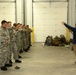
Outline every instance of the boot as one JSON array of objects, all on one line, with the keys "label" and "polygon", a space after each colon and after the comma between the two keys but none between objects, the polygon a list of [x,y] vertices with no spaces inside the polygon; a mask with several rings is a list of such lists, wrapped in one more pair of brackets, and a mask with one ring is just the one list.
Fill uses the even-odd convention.
[{"label": "boot", "polygon": [[1,70],[6,71],[7,69],[4,65],[3,67],[2,65]]},{"label": "boot", "polygon": [[26,52],[28,52],[28,49],[23,50]]},{"label": "boot", "polygon": [[5,64],[5,67],[12,67],[12,64]]},{"label": "boot", "polygon": [[21,63],[21,61],[19,60],[15,60],[16,63]]},{"label": "boot", "polygon": [[22,48],[19,53],[22,54],[20,53],[24,53],[23,52]]},{"label": "boot", "polygon": [[12,60],[9,60],[9,63],[12,64],[13,63]]},{"label": "boot", "polygon": [[18,55],[18,58],[22,58],[22,56]]},{"label": "boot", "polygon": [[31,43],[30,46],[32,46]]}]

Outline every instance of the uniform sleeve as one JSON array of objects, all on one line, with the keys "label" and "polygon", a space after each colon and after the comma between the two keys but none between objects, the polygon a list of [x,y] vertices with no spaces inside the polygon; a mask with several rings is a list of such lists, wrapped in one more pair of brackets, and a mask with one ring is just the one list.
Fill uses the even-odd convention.
[{"label": "uniform sleeve", "polygon": [[5,41],[5,37],[3,35],[3,31],[0,30],[0,43],[3,43],[4,45]]},{"label": "uniform sleeve", "polygon": [[14,29],[13,28],[12,35],[12,42],[16,42],[16,33]]},{"label": "uniform sleeve", "polygon": [[72,31],[75,31],[76,29],[76,28],[73,27],[65,23],[64,24],[65,26]]}]

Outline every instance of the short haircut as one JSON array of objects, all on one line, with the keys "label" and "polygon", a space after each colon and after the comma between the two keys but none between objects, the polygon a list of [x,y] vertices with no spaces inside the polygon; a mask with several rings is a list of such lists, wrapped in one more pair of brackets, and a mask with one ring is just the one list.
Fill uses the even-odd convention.
[{"label": "short haircut", "polygon": [[9,23],[13,23],[10,21],[6,22]]},{"label": "short haircut", "polygon": [[12,25],[16,27],[17,25],[17,23],[15,23]]},{"label": "short haircut", "polygon": [[29,25],[27,25],[25,26],[29,27]]},{"label": "short haircut", "polygon": [[1,22],[2,26],[5,22],[6,23],[8,22],[6,20],[2,20]]}]

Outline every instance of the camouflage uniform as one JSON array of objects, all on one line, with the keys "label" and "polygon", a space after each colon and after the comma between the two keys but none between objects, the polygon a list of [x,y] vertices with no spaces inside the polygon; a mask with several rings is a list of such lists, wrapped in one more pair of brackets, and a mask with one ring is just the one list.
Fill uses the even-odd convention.
[{"label": "camouflage uniform", "polygon": [[19,53],[22,48],[22,32],[21,34],[22,29],[20,27],[18,30],[18,39],[17,37],[18,43],[18,51]]},{"label": "camouflage uniform", "polygon": [[23,49],[23,30],[22,28],[20,32],[21,34],[21,49]]},{"label": "camouflage uniform", "polygon": [[12,34],[13,30],[11,26],[10,28],[7,28],[9,33],[10,39],[9,50],[9,58],[8,56],[9,62],[11,60],[12,56]]},{"label": "camouflage uniform", "polygon": [[[9,50],[8,52],[9,42],[9,35],[8,30],[1,27],[0,30],[0,68],[1,66],[5,66],[5,65],[8,61],[8,54]],[[8,41],[8,43],[5,42]]]},{"label": "camouflage uniform", "polygon": [[26,49],[27,47],[27,46],[26,43],[27,45],[26,40],[26,30],[27,29],[23,28],[23,49]]},{"label": "camouflage uniform", "polygon": [[27,48],[28,48],[30,43],[29,40],[29,29],[26,29],[26,38]]},{"label": "camouflage uniform", "polygon": [[16,31],[13,27],[12,39],[11,40],[12,44],[11,48],[12,48],[13,55],[15,60],[18,60],[18,38],[17,40],[18,35],[18,31]]},{"label": "camouflage uniform", "polygon": [[29,30],[29,46],[31,46],[31,34],[32,30],[30,28]]},{"label": "camouflage uniform", "polygon": [[26,29],[27,39],[27,43],[28,51],[30,49],[31,43],[31,34],[32,30],[29,28]]}]

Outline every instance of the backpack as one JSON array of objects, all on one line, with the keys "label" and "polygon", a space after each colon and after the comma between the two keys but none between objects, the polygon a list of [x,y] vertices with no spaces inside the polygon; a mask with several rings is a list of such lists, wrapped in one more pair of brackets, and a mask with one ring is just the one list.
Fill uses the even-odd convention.
[{"label": "backpack", "polygon": [[52,40],[53,42],[52,36],[48,36],[47,38],[46,36],[45,45],[50,46],[52,45]]}]

